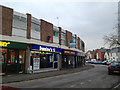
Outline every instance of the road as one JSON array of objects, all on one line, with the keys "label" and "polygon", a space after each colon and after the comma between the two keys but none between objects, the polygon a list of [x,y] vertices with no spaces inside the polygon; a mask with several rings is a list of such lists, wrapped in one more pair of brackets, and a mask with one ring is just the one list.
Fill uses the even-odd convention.
[{"label": "road", "polygon": [[80,72],[69,74],[57,76],[44,78],[35,80],[25,81],[13,83],[6,84],[2,84],[5,86],[9,86],[19,88],[111,88],[119,82],[120,82],[120,76],[118,75],[108,75],[107,70],[107,66],[103,65],[95,65],[95,68]]}]

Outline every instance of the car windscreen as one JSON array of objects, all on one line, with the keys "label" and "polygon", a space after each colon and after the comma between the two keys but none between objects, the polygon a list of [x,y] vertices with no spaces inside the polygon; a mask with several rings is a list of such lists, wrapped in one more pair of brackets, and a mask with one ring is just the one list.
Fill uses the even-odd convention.
[{"label": "car windscreen", "polygon": [[115,62],[110,64],[113,66],[120,65],[120,62]]}]

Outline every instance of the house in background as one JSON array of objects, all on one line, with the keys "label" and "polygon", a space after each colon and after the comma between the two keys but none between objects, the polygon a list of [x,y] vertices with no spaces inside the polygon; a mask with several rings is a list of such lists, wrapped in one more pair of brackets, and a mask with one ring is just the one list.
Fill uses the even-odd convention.
[{"label": "house in background", "polygon": [[110,60],[119,60],[118,56],[120,52],[120,47],[115,47],[111,49],[109,55]]},{"label": "house in background", "polygon": [[106,50],[106,51],[104,55],[104,60],[110,60],[110,49]]},{"label": "house in background", "polygon": [[102,48],[98,49],[96,49],[92,51],[89,50],[86,54],[87,58],[87,60],[94,59],[96,59],[98,61],[104,61],[105,60],[104,56],[107,50],[108,49]]},{"label": "house in background", "polygon": [[95,50],[93,57],[94,55],[94,59],[98,60],[99,61],[104,61],[104,55],[106,51],[106,49],[102,48]]},{"label": "house in background", "polygon": [[86,56],[87,60],[89,60],[93,59],[93,57],[94,50],[92,51],[91,51],[89,50],[86,54],[87,58]]}]

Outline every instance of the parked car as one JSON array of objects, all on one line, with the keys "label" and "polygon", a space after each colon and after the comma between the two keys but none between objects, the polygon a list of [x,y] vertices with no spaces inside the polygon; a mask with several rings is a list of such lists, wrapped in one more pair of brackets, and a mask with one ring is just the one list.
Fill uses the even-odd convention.
[{"label": "parked car", "polygon": [[85,61],[88,63],[92,63],[92,61]]},{"label": "parked car", "polygon": [[115,61],[111,63],[108,67],[108,74],[110,75],[114,73],[120,73],[120,61]]},{"label": "parked car", "polygon": [[97,64],[103,64],[103,62],[99,61],[97,61],[93,63]]},{"label": "parked car", "polygon": [[96,61],[96,59],[91,59],[91,63],[95,63]]},{"label": "parked car", "polygon": [[114,61],[112,60],[107,60],[102,62],[104,63],[102,64],[107,65],[112,64],[110,63]]}]

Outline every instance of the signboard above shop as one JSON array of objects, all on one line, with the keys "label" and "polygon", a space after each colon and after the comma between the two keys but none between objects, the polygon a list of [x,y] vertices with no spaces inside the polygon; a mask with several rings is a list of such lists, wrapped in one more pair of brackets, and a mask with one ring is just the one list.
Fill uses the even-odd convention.
[{"label": "signboard above shop", "polygon": [[77,52],[77,56],[85,56],[85,54],[81,52]]},{"label": "signboard above shop", "polygon": [[76,52],[71,50],[67,50],[63,49],[62,52],[62,54],[69,55],[76,55]]},{"label": "signboard above shop", "polygon": [[75,49],[76,45],[76,41],[74,40],[69,40],[69,47],[73,47],[72,48],[74,47]]},{"label": "signboard above shop", "polygon": [[31,45],[31,49],[34,50],[44,51],[51,52],[58,52],[59,53],[60,52],[60,48],[52,47],[48,46],[36,45]]},{"label": "signboard above shop", "polygon": [[27,48],[27,44],[18,42],[6,41],[0,41],[0,47],[10,48],[19,49],[26,49]]}]

